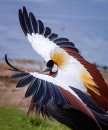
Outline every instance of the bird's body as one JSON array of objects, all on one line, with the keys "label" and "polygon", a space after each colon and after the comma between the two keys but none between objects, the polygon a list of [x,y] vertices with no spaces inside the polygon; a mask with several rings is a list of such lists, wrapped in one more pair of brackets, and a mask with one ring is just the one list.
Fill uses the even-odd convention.
[{"label": "bird's body", "polygon": [[[73,52],[77,55],[78,55],[77,58],[72,54],[71,55],[70,51],[66,50],[67,54],[69,58],[65,65],[59,67],[58,69],[58,73],[55,78],[56,78],[61,81],[68,85],[68,86],[72,86],[76,88],[82,90],[80,91],[86,92],[90,95],[92,96],[93,94],[93,99],[105,108],[105,110],[108,110],[108,93],[108,88],[105,82],[100,73],[95,66],[89,63],[90,62],[86,63],[87,62],[84,58],[80,57],[80,59],[78,56],[80,56],[78,52]],[[46,62],[47,62],[51,59],[50,54],[53,50],[54,51],[57,47],[59,52],[61,48],[61,47],[54,43],[55,42],[51,40],[47,37],[46,39],[42,34],[35,33],[37,34],[33,33],[31,35],[27,33],[26,37],[31,44],[33,48],[37,53],[43,57]],[[102,100],[101,96],[105,96]],[[64,55],[61,57],[64,58]],[[67,47],[66,43],[65,45]],[[73,51],[72,48],[71,51]],[[98,99],[97,97],[95,96],[98,96]],[[74,46],[73,43],[72,45]],[[65,46],[64,48],[65,51]],[[70,49],[69,47],[68,49]],[[88,71],[89,70],[91,71]],[[102,90],[101,89],[102,87]],[[101,93],[102,92],[102,95]],[[96,100],[95,98],[96,97]],[[101,100],[103,101],[100,101]]]},{"label": "bird's body", "polygon": [[20,24],[25,35],[28,40],[33,48],[37,53],[43,57],[47,64],[47,68],[44,74],[40,74],[36,72],[25,72],[14,67],[8,62],[7,57],[5,57],[8,65],[13,69],[10,70],[20,72],[12,76],[12,78],[19,78],[24,77],[17,85],[17,87],[22,87],[32,82],[26,92],[25,97],[28,97],[32,95],[32,99],[30,107],[28,113],[34,109],[40,115],[40,111],[44,117],[53,118],[66,125],[71,129],[80,130],[92,130],[90,129],[99,130],[108,130],[108,115],[106,111],[108,110],[108,87],[101,75],[99,71],[97,70],[95,66],[88,62],[80,55],[78,50],[73,43],[66,38],[59,38],[57,34],[51,32],[51,28],[45,27],[41,21],[36,19],[32,13],[27,14],[26,8],[24,6],[23,11],[19,10],[19,18]]},{"label": "bird's body", "polygon": [[[68,85],[68,86],[72,86],[81,90],[84,92],[88,91],[87,90],[84,86],[82,81],[81,78],[81,73],[85,72],[86,73],[90,76],[91,79],[93,79],[81,63],[76,59],[72,56],[69,55],[69,60],[63,68],[58,69],[58,73],[56,77],[54,77],[61,81]],[[52,51],[53,50],[56,48],[60,48],[60,47],[56,45],[53,41],[51,41],[47,38],[46,38],[43,36],[39,34],[34,34],[34,33],[31,35],[27,34],[27,38],[31,44],[34,50],[44,58],[47,63],[50,59],[50,55],[49,55]],[[59,49],[58,50],[59,52]]]}]

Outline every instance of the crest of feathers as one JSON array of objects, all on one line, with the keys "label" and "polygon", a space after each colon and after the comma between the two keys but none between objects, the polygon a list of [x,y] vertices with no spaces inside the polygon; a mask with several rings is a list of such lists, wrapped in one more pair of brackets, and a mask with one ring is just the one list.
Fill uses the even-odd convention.
[{"label": "crest of feathers", "polygon": [[58,47],[54,49],[53,49],[50,54],[50,56],[51,60],[52,60],[57,63],[59,68],[61,68],[65,66],[66,66],[69,61],[69,57],[68,53],[63,49]]}]

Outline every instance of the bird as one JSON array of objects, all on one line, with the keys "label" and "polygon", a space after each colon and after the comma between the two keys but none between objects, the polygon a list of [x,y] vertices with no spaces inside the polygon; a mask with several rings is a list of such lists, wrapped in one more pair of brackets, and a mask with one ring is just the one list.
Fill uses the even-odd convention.
[{"label": "bird", "polygon": [[76,130],[106,130],[108,129],[108,87],[99,71],[95,66],[84,59],[80,54],[74,43],[69,41],[69,39],[59,37],[57,34],[53,33],[49,27],[44,27],[43,21],[37,20],[32,12],[28,13],[25,7],[23,7],[23,10],[19,9],[19,21],[22,29],[26,38],[31,44],[34,50],[45,60],[46,64],[46,68],[43,72],[43,74],[36,72],[27,72],[19,69],[13,66],[8,60],[7,55],[5,55],[5,62],[12,68],[9,70],[17,72],[17,74],[12,75],[11,78],[22,78],[16,86],[18,88],[30,84],[25,94],[26,98],[32,95],[30,106],[27,115],[32,111],[35,111],[39,116],[41,112],[43,118],[54,119],[67,126],[71,129]]}]

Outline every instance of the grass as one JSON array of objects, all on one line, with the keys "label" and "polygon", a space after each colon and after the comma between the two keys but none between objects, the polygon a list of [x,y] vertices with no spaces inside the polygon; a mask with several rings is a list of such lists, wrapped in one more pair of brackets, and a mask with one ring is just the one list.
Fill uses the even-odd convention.
[{"label": "grass", "polygon": [[22,111],[21,111],[14,108],[10,108],[0,107],[0,130],[70,130],[67,127],[63,125],[56,122],[52,122],[48,120],[44,120],[42,117],[38,118],[39,117],[34,118],[33,116],[30,116],[26,118],[25,112],[24,114]]}]

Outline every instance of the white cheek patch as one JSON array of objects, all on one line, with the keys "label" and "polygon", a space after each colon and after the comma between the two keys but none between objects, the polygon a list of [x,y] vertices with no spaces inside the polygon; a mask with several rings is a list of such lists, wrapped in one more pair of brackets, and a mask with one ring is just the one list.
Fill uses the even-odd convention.
[{"label": "white cheek patch", "polygon": [[52,67],[52,72],[57,72],[58,68],[58,67],[55,63],[53,69]]}]

